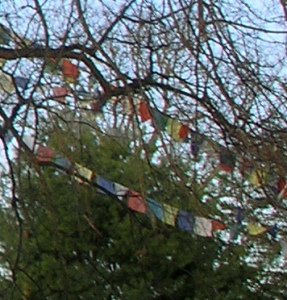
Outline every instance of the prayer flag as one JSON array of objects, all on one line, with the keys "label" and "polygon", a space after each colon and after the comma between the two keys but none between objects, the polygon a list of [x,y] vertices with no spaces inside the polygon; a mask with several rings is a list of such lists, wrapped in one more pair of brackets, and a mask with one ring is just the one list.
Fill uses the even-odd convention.
[{"label": "prayer flag", "polygon": [[220,154],[220,163],[219,165],[220,169],[226,172],[232,172],[235,166],[236,160],[235,154],[232,151],[228,149],[224,149]]},{"label": "prayer flag", "polygon": [[5,45],[9,45],[9,44],[11,40],[12,31],[8,28],[5,26],[1,24],[0,25],[0,44]]},{"label": "prayer flag", "polygon": [[[100,188],[97,189],[98,192],[102,194],[106,194],[105,190],[106,191],[114,195],[115,193],[115,186],[114,182],[110,180],[105,178],[105,177],[98,175],[96,177],[96,182],[97,184]],[[101,189],[102,188],[104,189]]]},{"label": "prayer flag", "polygon": [[3,72],[0,72],[0,84],[1,90],[2,90],[8,93],[12,92],[14,89],[13,80],[12,82],[12,77],[9,75]]},{"label": "prayer flag", "polygon": [[151,115],[149,111],[149,109],[145,101],[140,101],[139,106],[139,113],[141,121],[144,122],[151,119]]},{"label": "prayer flag", "polygon": [[249,175],[249,179],[248,177],[249,182],[257,187],[261,187],[262,185],[266,184],[268,173],[264,171],[259,169],[253,169]]},{"label": "prayer flag", "polygon": [[194,227],[194,216],[190,213],[185,211],[179,210],[177,217],[177,227],[183,230],[188,231],[193,231]]},{"label": "prayer flag", "polygon": [[130,209],[140,213],[146,213],[147,209],[146,201],[144,199],[139,193],[130,190],[128,194],[129,198],[128,199],[128,206]]},{"label": "prayer flag", "polygon": [[280,177],[277,183],[277,185],[279,192],[280,198],[282,198],[287,197],[287,183],[285,179],[281,177],[281,179]]},{"label": "prayer flag", "polygon": [[216,220],[212,220],[211,223],[212,221],[212,231],[221,230],[222,230],[226,229],[226,225],[221,222]]},{"label": "prayer flag", "polygon": [[244,215],[243,214],[244,210],[242,208],[238,207],[237,207],[235,211],[235,217],[237,224],[241,224],[242,220],[244,219]]},{"label": "prayer flag", "polygon": [[35,143],[35,138],[31,136],[24,136],[23,139],[23,141],[29,149],[36,152],[37,151],[37,147],[38,147]]},{"label": "prayer flag", "polygon": [[26,89],[28,84],[29,80],[28,78],[25,78],[21,76],[16,76],[15,78],[14,76],[14,80],[16,85],[17,86],[23,89],[23,90]]},{"label": "prayer flag", "polygon": [[184,140],[187,138],[188,134],[190,131],[189,127],[185,125],[181,124],[181,126],[178,133],[179,137],[180,138]]},{"label": "prayer flag", "polygon": [[[94,174],[93,171],[89,170],[88,168],[84,167],[81,165],[77,163],[75,163],[75,169],[74,167],[75,174],[84,178],[90,181],[91,180],[92,180]],[[75,175],[75,180],[79,182],[79,183],[88,184],[85,181],[80,178],[76,176]]]},{"label": "prayer flag", "polygon": [[174,226],[175,226],[175,223],[176,219],[179,209],[171,206],[167,204],[163,203],[163,222],[169,225]]},{"label": "prayer flag", "polygon": [[166,116],[156,109],[151,109],[151,114],[153,118],[153,123],[155,127],[159,130],[165,130],[166,124],[167,126],[168,117]]},{"label": "prayer flag", "polygon": [[202,217],[195,216],[194,233],[197,235],[204,237],[212,237],[212,223],[211,219],[209,219]]},{"label": "prayer flag", "polygon": [[164,217],[163,211],[163,207],[162,203],[159,202],[149,198],[147,199],[147,203],[149,210],[150,211],[159,219],[162,221]]},{"label": "prayer flag", "polygon": [[261,225],[259,223],[258,225],[253,223],[249,223],[245,226],[247,226],[248,233],[251,235],[258,235],[263,233],[266,232],[267,229]]},{"label": "prayer flag", "polygon": [[63,168],[64,170],[69,171],[72,167],[73,166],[71,162],[66,158],[60,155],[61,154],[56,154],[54,157],[54,163],[59,166]]},{"label": "prayer flag", "polygon": [[235,224],[229,227],[230,229],[230,238],[231,240],[235,240],[238,236],[239,234],[242,230],[242,225],[240,224]]},{"label": "prayer flag", "polygon": [[181,130],[182,125],[179,121],[175,119],[169,118],[167,122],[167,132],[175,141],[179,142],[183,140],[184,139],[180,138],[179,134],[180,128]]},{"label": "prayer flag", "polygon": [[63,59],[62,62],[61,67],[62,65],[62,70],[63,76],[65,80],[66,81],[70,83],[74,83],[78,77],[79,75],[78,66],[72,63],[71,63],[69,59]]},{"label": "prayer flag", "polygon": [[204,140],[203,136],[202,136],[196,132],[193,132],[191,136],[191,146],[190,144],[191,153],[196,156],[197,156],[198,153],[204,142]]},{"label": "prayer flag", "polygon": [[287,259],[287,243],[285,239],[281,239],[279,242],[281,246],[282,256],[283,254],[284,259]]},{"label": "prayer flag", "polygon": [[65,103],[65,98],[69,92],[69,91],[70,90],[65,87],[57,86],[53,88],[53,94],[56,99],[57,100],[62,103]]},{"label": "prayer flag", "polygon": [[126,187],[118,183],[114,183],[114,186],[115,194],[118,198],[118,199],[122,201],[125,196],[126,196],[129,191],[129,188]]},{"label": "prayer flag", "polygon": [[276,238],[277,234],[278,227],[277,224],[273,225],[272,227],[267,230],[267,234],[268,233],[274,238]]},{"label": "prayer flag", "polygon": [[50,162],[52,161],[54,156],[55,156],[55,151],[48,147],[47,146],[39,145],[37,149],[36,155],[37,161],[41,163]]}]

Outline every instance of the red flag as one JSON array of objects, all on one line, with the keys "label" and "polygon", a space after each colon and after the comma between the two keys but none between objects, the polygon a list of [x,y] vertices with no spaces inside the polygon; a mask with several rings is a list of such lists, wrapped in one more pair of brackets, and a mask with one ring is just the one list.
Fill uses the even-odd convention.
[{"label": "red flag", "polygon": [[212,231],[219,230],[224,230],[226,227],[226,225],[221,222],[216,220],[212,220]]},{"label": "red flag", "polygon": [[139,114],[142,122],[144,122],[150,119],[151,119],[151,115],[148,108],[147,104],[143,101],[141,101],[139,105]]},{"label": "red flag", "polygon": [[280,192],[280,194],[283,190],[284,188],[284,191],[282,195],[282,197],[287,197],[287,184],[285,179],[281,177],[281,179],[280,177],[277,183],[277,186]]},{"label": "red flag", "polygon": [[65,79],[69,81],[74,82],[77,78],[79,75],[78,66],[70,62],[71,61],[67,59],[63,59],[62,62],[62,72]]},{"label": "red flag", "polygon": [[56,99],[62,103],[65,103],[65,96],[67,96],[67,95],[69,91],[70,90],[64,87],[63,87],[58,86],[53,88],[53,93]]},{"label": "red flag", "polygon": [[181,125],[181,126],[178,133],[179,138],[185,139],[187,136],[190,130],[188,126],[184,125]]},{"label": "red flag", "polygon": [[128,207],[133,210],[140,213],[146,213],[147,209],[147,207],[145,199],[138,193],[134,191],[129,191],[128,197],[129,195],[128,202]]},{"label": "red flag", "polygon": [[56,154],[54,150],[53,150],[48,147],[41,145],[39,145],[37,149],[36,155],[37,161],[41,163],[50,162],[54,159],[53,158],[55,155]]}]

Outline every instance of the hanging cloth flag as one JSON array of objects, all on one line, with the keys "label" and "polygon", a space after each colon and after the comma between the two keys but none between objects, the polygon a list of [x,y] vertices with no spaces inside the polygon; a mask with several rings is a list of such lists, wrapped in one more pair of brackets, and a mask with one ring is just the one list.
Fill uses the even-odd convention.
[{"label": "hanging cloth flag", "polygon": [[250,183],[257,187],[260,187],[266,184],[267,183],[267,179],[268,175],[267,172],[259,169],[253,169],[249,175],[248,179]]},{"label": "hanging cloth flag", "polygon": [[36,153],[38,145],[35,144],[35,138],[31,136],[24,136],[23,139],[23,141],[26,145],[31,151],[35,151]]},{"label": "hanging cloth flag", "polygon": [[213,220],[202,217],[195,216],[194,233],[197,235],[204,237],[212,237],[212,221]]},{"label": "hanging cloth flag", "polygon": [[105,178],[105,177],[98,175],[96,177],[96,182],[99,188],[97,188],[97,191],[102,194],[106,194],[106,192],[110,193],[114,195],[115,195],[115,184],[114,182],[110,180]]},{"label": "hanging cloth flag", "polygon": [[52,73],[52,74],[59,70],[58,60],[54,58],[48,58],[45,60],[44,71],[48,73]]},{"label": "hanging cloth flag", "polygon": [[183,139],[184,142],[186,140],[188,135],[190,132],[190,130],[188,126],[181,124],[181,126],[178,133],[179,138]]},{"label": "hanging cloth flag", "polygon": [[65,97],[67,96],[70,91],[70,90],[65,87],[57,86],[53,88],[53,94],[56,99],[57,100],[62,103],[64,104],[65,102]]},{"label": "hanging cloth flag", "polygon": [[226,229],[226,225],[221,222],[216,220],[212,220],[211,223],[212,221],[212,231],[221,230],[222,230]]},{"label": "hanging cloth flag", "polygon": [[126,196],[129,191],[129,188],[126,187],[118,183],[114,183],[114,188],[115,194],[118,198],[118,199],[122,201],[125,196]]},{"label": "hanging cloth flag", "polygon": [[145,101],[141,100],[143,101],[140,101],[139,106],[139,115],[142,122],[144,122],[151,119],[151,115],[148,107]]},{"label": "hanging cloth flag", "polygon": [[175,226],[175,223],[176,219],[179,209],[164,203],[163,204],[163,222],[169,225],[174,226]]},{"label": "hanging cloth flag", "polygon": [[0,72],[0,90],[8,93],[12,92],[14,89],[14,85],[11,76],[3,72]]},{"label": "hanging cloth flag", "polygon": [[75,83],[75,82],[79,75],[78,66],[70,62],[71,61],[67,59],[63,59],[62,62],[61,67],[62,65],[62,70],[63,76],[66,82],[71,83]]},{"label": "hanging cloth flag", "polygon": [[266,232],[267,230],[268,229],[259,224],[258,225],[251,223],[249,223],[246,225],[248,233],[251,235],[258,235]]},{"label": "hanging cloth flag", "polygon": [[8,28],[5,26],[1,24],[0,25],[0,44],[5,45],[9,45],[9,44],[11,40],[12,31]]},{"label": "hanging cloth flag", "polygon": [[276,238],[277,235],[278,225],[276,224],[271,227],[272,228],[267,229],[266,233],[267,232],[269,234],[274,238]]},{"label": "hanging cloth flag", "polygon": [[[74,170],[76,175],[80,176],[90,181],[92,180],[94,174],[93,171],[89,170],[88,168],[84,167],[81,165],[77,163],[75,163]],[[87,182],[86,182],[80,178],[76,176],[75,175],[75,180],[83,184],[87,184]]]},{"label": "hanging cloth flag", "polygon": [[219,165],[220,169],[226,172],[232,172],[235,166],[236,160],[235,154],[230,150],[228,149],[224,149],[220,154],[220,161]]},{"label": "hanging cloth flag", "polygon": [[128,206],[130,209],[140,213],[146,213],[147,209],[147,205],[145,200],[139,193],[130,190],[128,193]]},{"label": "hanging cloth flag", "polygon": [[165,130],[167,124],[168,118],[168,117],[163,114],[155,108],[156,109],[151,109],[151,114],[153,119],[153,123],[155,127],[159,130]]},{"label": "hanging cloth flag", "polygon": [[191,152],[195,157],[199,153],[200,149],[202,146],[204,142],[204,137],[198,133],[197,132],[193,132],[191,136],[191,144],[190,146]]},{"label": "hanging cloth flag", "polygon": [[68,159],[64,157],[59,154],[56,154],[54,157],[54,163],[58,166],[62,168],[66,171],[70,171],[73,165],[72,164]]},{"label": "hanging cloth flag", "polygon": [[284,259],[287,259],[287,241],[284,239],[280,239],[279,244],[280,242],[282,254]]},{"label": "hanging cloth flag", "polygon": [[241,224],[244,218],[244,209],[243,209],[239,207],[237,207],[235,211],[235,216],[236,222],[237,224]]},{"label": "hanging cloth flag", "polygon": [[40,144],[37,149],[36,153],[36,157],[39,163],[43,163],[52,162],[55,155],[55,151],[50,148],[46,146],[44,146]]},{"label": "hanging cloth flag", "polygon": [[279,192],[279,198],[281,199],[287,197],[287,183],[285,179],[281,177],[280,177],[277,183],[277,185]]},{"label": "hanging cloth flag", "polygon": [[27,78],[25,78],[21,76],[15,76],[14,79],[16,86],[17,86],[23,89],[24,90],[26,89],[29,82],[29,79]]},{"label": "hanging cloth flag", "polygon": [[156,217],[162,221],[163,221],[164,215],[163,211],[163,207],[162,203],[159,202],[155,200],[149,198],[147,199],[147,203],[149,211],[149,212],[153,213]]},{"label": "hanging cloth flag", "polygon": [[238,236],[239,234],[242,230],[242,225],[240,224],[233,224],[233,225],[229,227],[230,231],[230,238],[231,240],[235,240]]},{"label": "hanging cloth flag", "polygon": [[183,125],[177,120],[176,119],[168,118],[167,125],[167,132],[175,141],[179,142],[183,142],[183,139],[179,137],[179,132]]},{"label": "hanging cloth flag", "polygon": [[191,233],[194,229],[194,216],[190,213],[185,211],[179,210],[176,221],[177,225],[177,227],[185,231],[190,231]]}]

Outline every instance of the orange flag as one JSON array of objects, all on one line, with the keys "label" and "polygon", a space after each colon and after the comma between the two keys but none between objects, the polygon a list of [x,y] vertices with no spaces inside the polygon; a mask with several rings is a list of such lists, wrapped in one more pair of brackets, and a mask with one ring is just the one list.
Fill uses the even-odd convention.
[{"label": "orange flag", "polygon": [[62,62],[62,71],[64,78],[67,82],[74,83],[79,75],[78,66],[70,62],[71,61],[67,59],[63,59]]},{"label": "orange flag", "polygon": [[212,231],[221,230],[222,230],[226,229],[226,225],[221,222],[216,220],[212,220],[211,223],[212,221]]}]

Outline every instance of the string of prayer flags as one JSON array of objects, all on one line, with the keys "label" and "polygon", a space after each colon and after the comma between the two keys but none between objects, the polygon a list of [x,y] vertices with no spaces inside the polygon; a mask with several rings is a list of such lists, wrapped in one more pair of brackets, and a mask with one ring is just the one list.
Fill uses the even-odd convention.
[{"label": "string of prayer flags", "polygon": [[194,228],[194,224],[195,220],[193,215],[190,213],[179,209],[176,221],[177,223],[177,227],[181,229],[182,230],[192,232]]},{"label": "string of prayer flags", "polygon": [[212,221],[213,220],[202,217],[196,216],[195,215],[194,232],[195,234],[204,237],[212,237]]},{"label": "string of prayer flags", "polygon": [[169,225],[174,226],[175,226],[175,223],[176,219],[179,209],[164,203],[163,204],[163,222]]},{"label": "string of prayer flags", "polygon": [[44,146],[40,144],[37,148],[36,153],[36,157],[38,161],[38,162],[43,163],[49,162],[53,161],[54,156],[56,155],[55,151],[50,148],[46,146]]},{"label": "string of prayer flags", "polygon": [[259,224],[249,223],[246,225],[248,233],[253,236],[261,234],[266,232],[267,230],[268,229]]},{"label": "string of prayer flags", "polygon": [[56,99],[60,102],[64,104],[66,99],[66,97],[70,91],[68,88],[60,86],[57,86],[53,88],[53,94]]},{"label": "string of prayer flags", "polygon": [[62,73],[65,81],[69,83],[75,83],[76,79],[78,78],[79,74],[78,66],[72,63],[71,63],[69,59],[63,59],[61,65],[62,69]]},{"label": "string of prayer flags", "polygon": [[[91,181],[94,175],[93,171],[77,163],[76,162],[74,168],[75,174],[88,180],[89,181]],[[87,184],[87,182],[86,182],[80,178],[76,176],[75,175],[75,180],[83,184]]]},{"label": "string of prayer flags", "polygon": [[163,220],[164,217],[163,212],[163,207],[162,203],[159,202],[149,198],[147,200],[147,204],[150,212],[152,212],[159,220]]},{"label": "string of prayer flags", "polygon": [[145,199],[137,192],[130,190],[128,193],[128,207],[132,210],[141,213],[146,213],[147,209],[147,205]]},{"label": "string of prayer flags", "polygon": [[212,224],[212,231],[222,230],[226,229],[226,225],[219,221],[217,220],[213,220],[213,219],[211,220]]},{"label": "string of prayer flags", "polygon": [[141,100],[143,101],[140,101],[139,106],[139,115],[142,122],[146,122],[146,121],[151,119],[152,118],[149,110],[148,106],[145,101]]},{"label": "string of prayer flags", "polygon": [[235,166],[236,160],[235,154],[230,150],[228,149],[224,149],[220,154],[220,158],[219,156],[220,161],[219,165],[220,169],[226,172],[232,172]]}]

